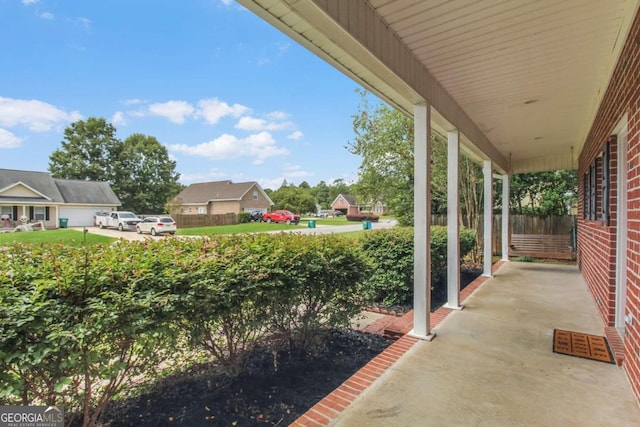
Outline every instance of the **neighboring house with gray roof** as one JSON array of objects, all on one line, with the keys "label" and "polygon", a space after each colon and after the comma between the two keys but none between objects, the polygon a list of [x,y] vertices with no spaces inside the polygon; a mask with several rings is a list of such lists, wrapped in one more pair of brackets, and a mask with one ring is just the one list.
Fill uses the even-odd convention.
[{"label": "neighboring house with gray roof", "polygon": [[181,213],[186,215],[239,213],[245,211],[256,211],[267,212],[274,203],[264,191],[257,182],[250,182],[234,183],[229,180],[212,182],[196,183],[190,185],[175,197],[181,204]]},{"label": "neighboring house with gray roof", "polygon": [[108,183],[77,180],[67,180],[53,178],[50,173],[4,169],[0,169],[0,227],[14,227],[24,215],[29,222],[43,221],[46,228],[53,228],[58,227],[60,218],[68,218],[68,226],[89,226],[93,225],[96,212],[113,210],[122,205]]}]

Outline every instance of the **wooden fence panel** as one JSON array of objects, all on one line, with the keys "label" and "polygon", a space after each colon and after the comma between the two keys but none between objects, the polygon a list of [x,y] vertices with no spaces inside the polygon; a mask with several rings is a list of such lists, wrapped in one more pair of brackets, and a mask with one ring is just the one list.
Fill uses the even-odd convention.
[{"label": "wooden fence panel", "polygon": [[[570,236],[575,251],[575,233],[574,229],[575,219],[574,215],[552,216],[510,215],[510,234],[517,234],[563,235]],[[502,215],[493,215],[493,222],[492,244],[494,253],[498,253],[501,251],[502,227]],[[447,215],[432,215],[432,225],[447,225]],[[483,225],[484,217],[480,216],[479,222],[480,226],[477,232],[478,239],[483,239]]]},{"label": "wooden fence panel", "polygon": [[201,214],[197,215],[186,215],[182,214],[174,215],[178,228],[183,228],[202,227],[224,225],[232,225],[238,223],[238,215],[234,213],[223,214],[205,215]]}]

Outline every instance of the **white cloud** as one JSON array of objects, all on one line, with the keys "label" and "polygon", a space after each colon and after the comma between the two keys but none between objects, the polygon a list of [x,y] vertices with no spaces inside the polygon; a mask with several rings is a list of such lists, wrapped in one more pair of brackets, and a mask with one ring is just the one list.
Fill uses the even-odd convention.
[{"label": "white cloud", "polygon": [[228,179],[228,174],[225,173],[216,168],[212,168],[206,173],[181,174],[180,179],[181,183],[206,182],[225,179]]},{"label": "white cloud", "polygon": [[270,157],[285,155],[290,152],[285,148],[278,147],[271,134],[267,132],[262,132],[250,135],[245,138],[239,138],[233,135],[228,134],[224,134],[214,140],[193,146],[182,144],[175,144],[168,147],[170,150],[190,155],[205,157],[214,160],[221,160],[242,157],[252,157],[259,161],[263,160]]},{"label": "white cloud", "polygon": [[23,139],[18,137],[12,133],[4,129],[0,128],[0,148],[15,148],[19,147],[22,143]]},{"label": "white cloud", "polygon": [[311,172],[309,172],[302,169],[301,166],[297,165],[286,165],[285,168],[284,172],[284,176],[287,178],[294,178],[309,177],[315,175]]},{"label": "white cloud", "polygon": [[302,139],[304,135],[303,134],[301,131],[295,131],[286,137],[289,138],[287,139],[298,140]]},{"label": "white cloud", "polygon": [[55,125],[62,123],[77,121],[83,118],[78,111],[66,112],[50,104],[36,100],[24,100],[0,97],[0,126],[12,127],[17,126],[26,126],[30,131],[41,132],[48,131]]},{"label": "white cloud", "polygon": [[284,120],[288,118],[290,114],[280,111],[275,111],[273,112],[269,113],[265,116],[270,120]]},{"label": "white cloud", "polygon": [[223,4],[227,6],[231,5],[233,2],[233,0],[220,0],[222,4]]},{"label": "white cloud", "polygon": [[144,103],[148,102],[147,101],[135,98],[133,99],[127,99],[123,101],[122,100],[122,104],[129,106],[132,105],[136,105]]},{"label": "white cloud", "polygon": [[55,15],[52,13],[48,12],[44,12],[42,13],[38,13],[37,16],[43,19],[50,20],[51,20],[55,19]]},{"label": "white cloud", "polygon": [[277,177],[275,178],[259,178],[255,180],[260,184],[260,186],[264,189],[269,189],[276,190],[281,187],[282,183],[283,182],[285,178],[283,177]]},{"label": "white cloud", "polygon": [[122,125],[126,125],[126,120],[123,112],[119,111],[115,112],[117,113],[114,113],[111,119],[111,123],[116,126]]},{"label": "white cloud", "polygon": [[163,103],[157,103],[149,105],[149,112],[155,115],[167,118],[169,120],[174,123],[181,124],[185,122],[185,117],[190,116],[195,112],[194,108],[188,103],[184,101],[170,101]]},{"label": "white cloud", "polygon": [[286,129],[293,127],[293,123],[289,122],[269,122],[266,120],[247,116],[241,118],[235,126],[235,128],[243,130],[252,131],[276,131]]},{"label": "white cloud", "polygon": [[86,30],[92,29],[91,28],[92,22],[90,19],[82,17],[76,17],[69,20],[74,25],[78,27],[80,27]]},{"label": "white cloud", "polygon": [[22,4],[27,5],[29,5],[37,3],[40,0],[22,0]]},{"label": "white cloud", "polygon": [[226,116],[239,117],[250,112],[250,108],[239,104],[228,105],[226,102],[221,101],[216,98],[212,98],[208,99],[204,99],[199,101],[198,105],[199,109],[196,116],[202,117],[207,123],[215,124],[222,118]]}]

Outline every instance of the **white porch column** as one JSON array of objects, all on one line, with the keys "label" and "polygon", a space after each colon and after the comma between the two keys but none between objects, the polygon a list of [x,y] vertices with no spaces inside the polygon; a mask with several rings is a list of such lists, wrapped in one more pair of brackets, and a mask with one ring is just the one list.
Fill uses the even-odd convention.
[{"label": "white porch column", "polygon": [[430,340],[435,336],[430,330],[430,302],[431,298],[430,267],[431,262],[430,249],[430,217],[431,207],[430,184],[431,166],[430,161],[431,155],[430,144],[430,105],[422,104],[414,106],[414,305],[413,328],[408,334],[421,339]]},{"label": "white porch column", "polygon": [[507,173],[502,176],[502,238],[502,248],[501,261],[509,261],[509,213],[510,191],[510,185],[509,181],[510,177]]},{"label": "white porch column", "polygon": [[484,236],[483,255],[484,261],[483,276],[492,277],[491,268],[492,264],[491,260],[492,256],[492,188],[493,181],[492,168],[492,160],[485,160],[483,166],[484,188]]},{"label": "white porch column", "polygon": [[460,254],[459,231],[459,155],[460,148],[459,143],[459,130],[453,130],[448,132],[448,154],[447,158],[448,162],[447,197],[447,302],[444,307],[451,309],[462,309],[459,303],[460,281]]}]

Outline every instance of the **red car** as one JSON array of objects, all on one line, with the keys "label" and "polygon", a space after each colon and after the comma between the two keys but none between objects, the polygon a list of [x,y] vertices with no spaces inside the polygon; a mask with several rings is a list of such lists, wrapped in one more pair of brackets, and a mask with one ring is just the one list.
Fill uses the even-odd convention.
[{"label": "red car", "polygon": [[266,222],[277,222],[289,224],[293,223],[294,224],[298,224],[300,220],[300,216],[291,212],[287,210],[277,210],[270,213],[263,213],[262,220]]}]

